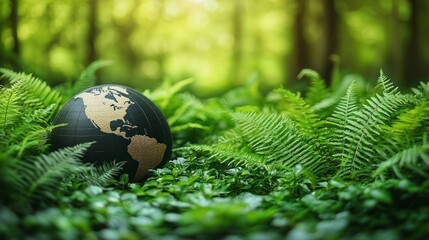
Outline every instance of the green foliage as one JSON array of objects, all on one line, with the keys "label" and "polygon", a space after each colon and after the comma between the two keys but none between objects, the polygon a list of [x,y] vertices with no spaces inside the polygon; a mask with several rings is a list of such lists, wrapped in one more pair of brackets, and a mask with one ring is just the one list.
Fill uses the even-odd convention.
[{"label": "green foliage", "polygon": [[[312,174],[322,176],[334,176],[353,179],[358,177],[369,180],[379,164],[383,164],[383,170],[392,165],[383,162],[389,158],[397,159],[404,154],[413,154],[424,160],[425,144],[422,144],[421,131],[426,132],[426,128],[420,127],[425,124],[428,116],[425,100],[418,100],[418,95],[402,94],[380,71],[380,76],[374,89],[374,93],[362,103],[358,102],[354,81],[349,87],[346,93],[338,102],[332,114],[328,114],[325,120],[311,108],[310,104],[297,93],[293,93],[289,90],[279,89],[272,94],[268,95],[271,106],[257,112],[243,113],[237,112],[231,114],[235,124],[234,130],[227,134],[216,143],[205,146],[190,146],[191,149],[210,153],[211,158],[218,158],[222,162],[277,170],[281,171],[290,170],[299,165]],[[301,75],[306,75],[313,79],[313,91],[322,91],[327,88],[320,83],[321,79],[316,73],[310,70],[304,70]],[[418,145],[403,144],[402,148],[393,150],[392,146],[401,146],[405,139],[413,139]],[[420,164],[410,160],[407,168],[416,171]],[[310,94],[309,98],[312,104],[323,101]],[[374,176],[380,173],[380,168]],[[391,138],[397,140],[392,142]]]},{"label": "green foliage", "polygon": [[46,135],[50,128],[48,123],[58,108],[62,96],[56,91],[52,89],[43,81],[30,75],[22,73],[16,73],[10,70],[5,69],[1,69],[2,76],[10,80],[10,87],[2,87],[0,94],[1,111],[0,142],[4,148],[5,152],[22,156],[24,151],[33,152],[40,152],[46,149],[44,144],[46,139]]},{"label": "green foliage", "polygon": [[31,75],[23,73],[17,73],[7,69],[0,69],[0,72],[4,78],[10,79],[11,87],[17,95],[17,97],[24,108],[35,108],[48,107],[53,104],[57,109],[62,98],[59,92],[56,91],[49,87],[47,83]]},{"label": "green foliage", "polygon": [[[78,239],[188,239],[192,238],[251,239],[424,239],[429,236],[429,155],[428,131],[429,109],[429,84],[422,83],[408,94],[402,94],[382,73],[375,87],[369,91],[361,87],[367,84],[357,77],[347,77],[334,89],[325,87],[318,73],[304,69],[301,75],[309,78],[312,83],[305,97],[286,89],[275,89],[264,97],[257,90],[256,80],[232,90],[219,97],[208,99],[200,99],[185,91],[191,80],[176,82],[167,81],[158,89],[144,92],[164,111],[173,132],[176,158],[161,168],[152,170],[145,183],[129,183],[127,174],[114,179],[123,163],[119,162],[107,162],[97,166],[83,164],[78,160],[90,143],[51,152],[47,152],[46,135],[54,126],[50,125],[51,116],[62,103],[47,99],[53,94],[63,98],[93,83],[95,70],[105,63],[97,63],[90,66],[74,85],[62,86],[59,91],[44,86],[41,81],[30,76],[3,70],[8,78],[14,79],[9,86],[0,88],[0,186],[3,195],[0,201],[0,236],[7,239]],[[28,92],[27,83],[44,93]]]},{"label": "green foliage", "polygon": [[[294,124],[289,118],[280,116],[276,114],[252,113],[247,113],[237,112],[232,114],[232,118],[236,124],[237,129],[233,136],[220,140],[220,145],[212,147],[206,146],[191,146],[190,149],[201,150],[207,150],[211,153],[211,157],[218,158],[223,162],[236,166],[254,167],[265,168],[269,170],[275,169],[281,171],[301,165],[310,171],[316,173],[320,173],[323,169],[324,164],[315,164],[321,161],[320,154],[316,148],[316,144],[305,136]],[[240,136],[239,140],[236,136]]]},{"label": "green foliage", "polygon": [[397,177],[402,178],[406,178],[405,174],[402,174],[400,169],[411,170],[413,174],[420,175],[425,178],[429,177],[428,171],[429,169],[429,145],[427,142],[426,137],[422,145],[418,144],[408,144],[408,146],[401,146],[399,147],[392,144],[382,155],[386,160],[380,163],[378,168],[373,175],[376,176],[381,174],[389,169],[393,170]]},{"label": "green foliage", "polygon": [[228,115],[224,106],[219,100],[215,99],[206,102],[187,92],[183,92],[183,89],[193,82],[191,78],[174,83],[170,80],[166,79],[161,87],[153,91],[146,90],[142,93],[156,103],[166,117],[172,132],[175,138],[175,146],[178,147],[185,145],[187,143],[194,143],[203,142],[206,137],[217,133],[231,126],[230,120],[226,117]]},{"label": "green foliage", "polygon": [[79,158],[83,156],[84,151],[91,145],[89,144],[82,144],[74,147],[66,148],[47,154],[42,154],[28,159],[24,159],[16,163],[12,169],[9,184],[11,184],[20,195],[29,198],[43,198],[44,194],[48,194],[56,189],[60,177],[64,177],[72,173],[78,173],[86,170],[85,166],[80,163]]},{"label": "green foliage", "polygon": [[381,126],[388,124],[393,118],[395,113],[402,107],[414,101],[414,97],[398,94],[394,94],[390,92],[382,92],[367,100],[365,104],[361,106],[361,109],[353,112],[350,117],[346,118],[345,128],[341,135],[332,136],[332,138],[338,138],[340,137],[344,139],[343,146],[337,154],[340,162],[341,169],[338,174],[341,176],[353,176],[357,174],[366,167],[377,163],[377,158],[375,146],[384,139]]}]

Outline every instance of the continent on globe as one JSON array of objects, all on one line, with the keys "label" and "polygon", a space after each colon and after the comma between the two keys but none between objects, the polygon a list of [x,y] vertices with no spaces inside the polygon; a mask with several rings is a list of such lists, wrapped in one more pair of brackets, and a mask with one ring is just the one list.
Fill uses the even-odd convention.
[{"label": "continent on globe", "polygon": [[158,165],[163,158],[164,153],[166,149],[166,145],[164,144],[157,143],[156,139],[152,138],[142,135],[136,135],[131,138],[131,142],[128,146],[128,152],[135,160],[139,161],[138,169],[137,170],[134,179],[141,179],[148,171],[150,169]]},{"label": "continent on globe", "polygon": [[[95,140],[97,145],[88,155],[88,162],[100,161],[100,158],[117,158],[119,162],[129,157],[138,164],[126,163],[125,167],[133,176],[132,181],[139,181],[147,174],[148,170],[159,165],[171,155],[171,134],[167,123],[164,117],[157,107],[148,99],[141,94],[129,88],[118,85],[101,85],[83,91],[70,100],[58,114],[54,120],[54,124],[63,123],[75,123],[71,126],[55,129],[51,134],[50,139],[54,148],[58,148],[83,142],[87,140]],[[93,129],[101,133],[97,134]],[[113,138],[107,136],[116,136]]]},{"label": "continent on globe", "polygon": [[91,120],[95,127],[99,128],[102,132],[115,134],[126,138],[126,132],[122,131],[121,130],[120,126],[112,127],[111,124],[113,121],[120,120],[123,125],[127,125],[133,127],[130,123],[127,123],[125,119],[126,111],[131,104],[135,104],[130,99],[118,93],[127,94],[126,89],[114,86],[116,87],[106,86],[108,87],[103,87],[94,89],[89,92],[83,92],[77,95],[75,98],[81,98],[85,107],[85,113],[87,117]]}]

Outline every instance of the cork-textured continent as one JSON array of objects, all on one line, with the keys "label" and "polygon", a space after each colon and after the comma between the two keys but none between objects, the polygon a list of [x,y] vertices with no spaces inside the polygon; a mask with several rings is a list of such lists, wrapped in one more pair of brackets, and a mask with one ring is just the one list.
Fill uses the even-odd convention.
[{"label": "cork-textured continent", "polygon": [[150,138],[144,135],[136,135],[131,138],[131,142],[128,146],[128,152],[135,161],[136,159],[139,163],[138,168],[134,177],[133,181],[137,181],[143,177],[148,171],[150,169],[158,165],[162,161],[166,148],[166,144],[158,143],[155,138]]}]

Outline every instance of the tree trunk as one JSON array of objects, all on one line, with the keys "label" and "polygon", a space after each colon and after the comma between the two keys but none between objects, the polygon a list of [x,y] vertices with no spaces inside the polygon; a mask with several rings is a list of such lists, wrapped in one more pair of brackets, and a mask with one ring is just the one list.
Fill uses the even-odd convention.
[{"label": "tree trunk", "polygon": [[98,31],[97,25],[98,13],[98,0],[90,0],[89,3],[88,23],[87,44],[88,49],[87,60],[87,64],[89,64],[94,61],[98,58],[96,47],[96,43]]},{"label": "tree trunk", "polygon": [[392,8],[389,19],[389,30],[387,36],[388,36],[387,45],[386,62],[389,67],[389,71],[394,78],[398,80],[403,77],[403,68],[404,70],[403,61],[404,56],[403,51],[403,37],[400,18],[399,13],[399,5],[398,0],[392,0]]},{"label": "tree trunk", "polygon": [[12,36],[13,42],[13,48],[12,50],[14,54],[18,57],[20,56],[20,45],[18,31],[19,16],[18,14],[19,4],[19,0],[10,0],[10,5],[11,9],[10,16],[10,23]]},{"label": "tree trunk", "polygon": [[338,14],[335,8],[335,0],[323,0],[324,18],[325,19],[324,24],[324,33],[325,41],[324,50],[322,58],[323,62],[321,72],[322,76],[326,81],[329,86],[331,84],[333,68],[334,64],[331,56],[336,53],[337,49],[338,41],[338,35],[337,37],[338,29]]},{"label": "tree trunk", "polygon": [[290,64],[292,67],[290,74],[285,80],[285,85],[290,85],[289,83],[296,82],[296,77],[303,68],[307,67],[308,61],[308,45],[305,39],[305,18],[307,6],[307,0],[296,0],[297,7],[295,15],[294,36],[293,40],[292,55],[292,63]]},{"label": "tree trunk", "polygon": [[420,13],[419,6],[420,8],[419,0],[409,0],[410,5],[411,9],[409,23],[408,21],[408,26],[410,33],[407,49],[406,69],[404,71],[404,85],[408,87],[415,86],[421,79],[422,75],[420,67],[420,56],[419,49],[420,51],[419,43],[419,39],[420,35],[419,30],[419,11]]}]

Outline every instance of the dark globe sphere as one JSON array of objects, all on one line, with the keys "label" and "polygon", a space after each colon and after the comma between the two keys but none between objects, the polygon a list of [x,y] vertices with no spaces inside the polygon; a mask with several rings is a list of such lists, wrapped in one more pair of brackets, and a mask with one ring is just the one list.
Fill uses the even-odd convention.
[{"label": "dark globe sphere", "polygon": [[123,173],[127,173],[134,182],[141,180],[147,174],[148,170],[162,165],[171,158],[172,144],[172,137],[167,121],[155,104],[142,94],[130,88],[119,85],[107,84],[89,88],[76,95],[66,103],[54,119],[53,124],[68,124],[65,126],[57,127],[50,133],[49,140],[52,150],[73,146],[80,143],[96,141],[87,151],[82,160],[89,163],[99,164],[104,161],[125,161],[123,168]]}]

